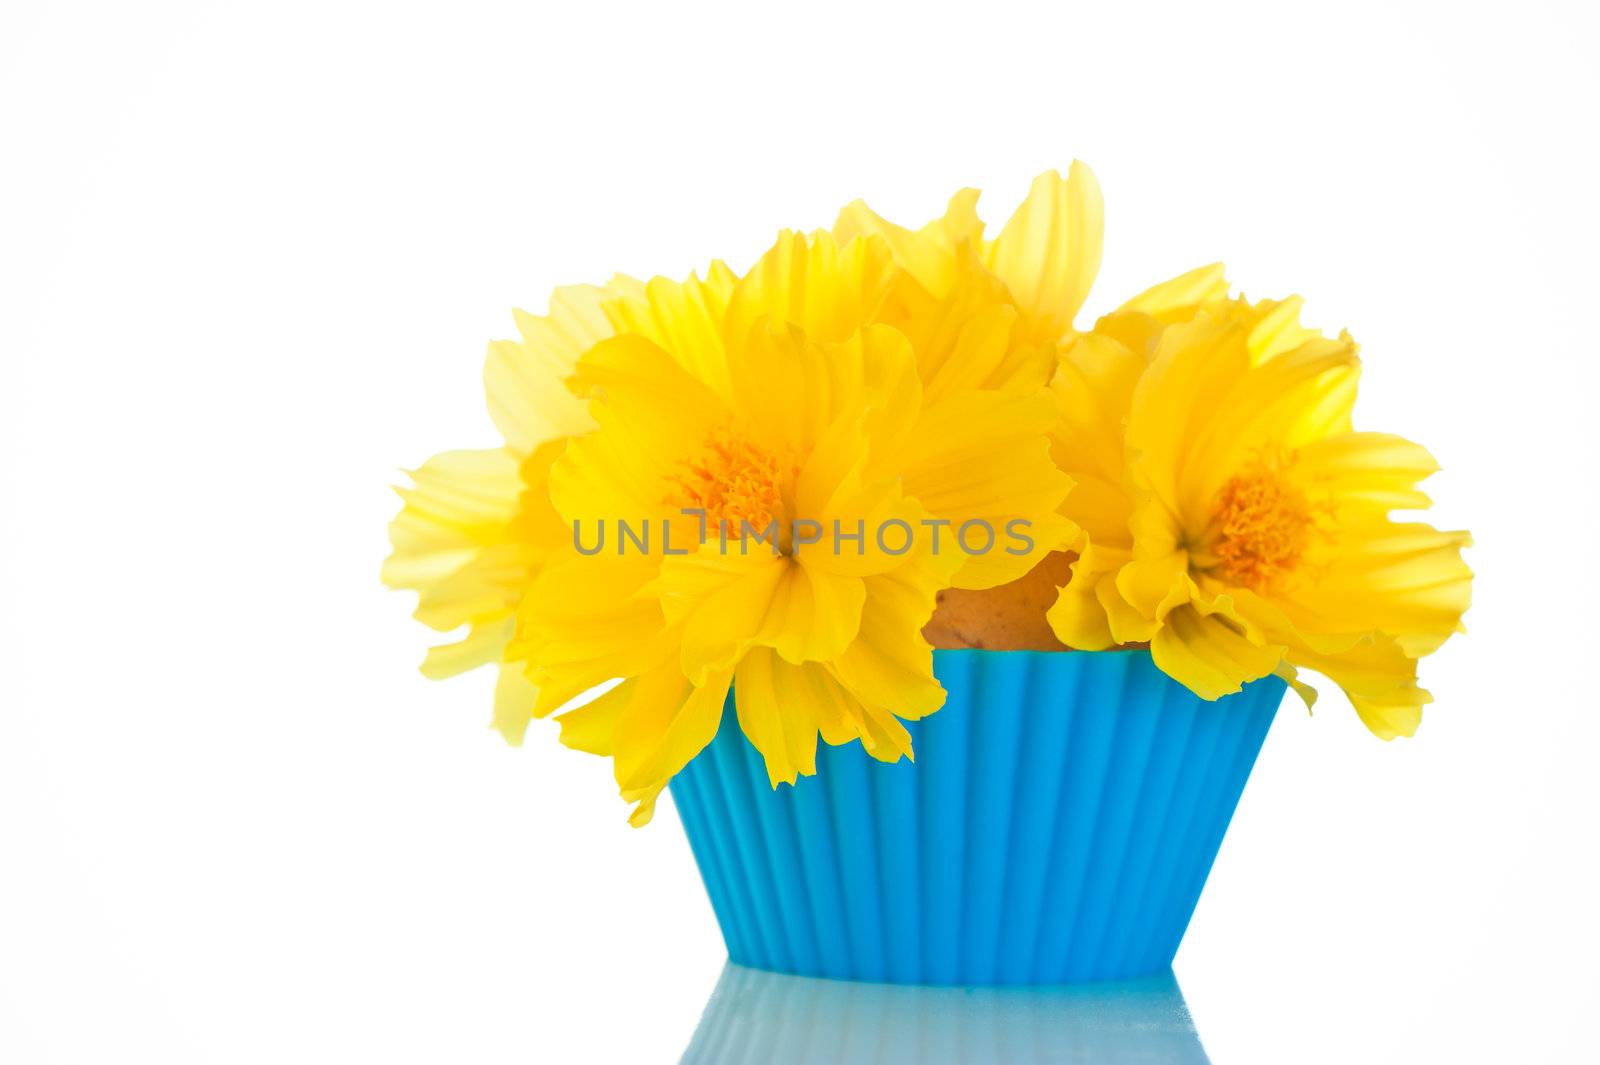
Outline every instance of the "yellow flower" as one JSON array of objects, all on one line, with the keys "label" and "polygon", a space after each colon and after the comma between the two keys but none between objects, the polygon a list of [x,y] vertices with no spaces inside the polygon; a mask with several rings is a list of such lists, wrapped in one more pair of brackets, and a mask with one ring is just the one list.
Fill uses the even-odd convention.
[{"label": "yellow flower", "polygon": [[1049,616],[1061,641],[1083,650],[1148,641],[1158,666],[1204,697],[1216,698],[1271,672],[1283,674],[1309,702],[1314,693],[1296,681],[1297,667],[1321,672],[1343,688],[1368,728],[1385,739],[1414,733],[1428,694],[1416,686],[1416,662],[1457,630],[1469,600],[1471,575],[1459,556],[1469,537],[1391,518],[1390,511],[1429,506],[1416,484],[1437,468],[1426,450],[1395,436],[1353,431],[1351,417],[1360,366],[1349,336],[1329,340],[1297,323],[1299,300],[1253,304],[1228,298],[1220,267],[1208,267],[1168,282],[1132,301],[1065,346],[1054,385],[1060,414],[1053,453],[1077,484],[1064,509],[1082,528],[1072,577]]},{"label": "yellow flower", "polygon": [[[901,721],[931,713],[943,700],[921,632],[939,590],[955,583],[976,588],[1011,580],[1072,532],[1054,513],[1070,484],[1048,457],[1052,404],[1045,390],[979,388],[947,379],[927,384],[913,339],[887,323],[908,283],[881,238],[839,241],[823,234],[783,236],[720,305],[670,283],[652,283],[617,334],[582,353],[571,380],[596,428],[572,438],[550,473],[550,497],[575,534],[573,547],[545,568],[522,603],[512,656],[525,656],[541,691],[536,711],[545,714],[612,678],[622,683],[559,718],[564,743],[613,757],[616,777],[638,824],[648,819],[657,793],[713,738],[731,685],[741,728],[763,755],[773,785],[815,771],[815,744],[861,741],[872,756],[892,762],[911,750]],[[956,537],[967,522],[1001,536],[1016,518],[1033,524],[1035,544],[1028,551],[958,549]],[[998,365],[1010,351],[1009,328],[974,351]]]},{"label": "yellow flower", "polygon": [[842,210],[832,232],[783,235],[743,278],[715,262],[704,276],[558,289],[545,316],[516,314],[521,339],[491,344],[483,377],[503,448],[442,453],[414,472],[393,525],[384,581],[419,592],[418,619],[460,637],[429,652],[422,669],[431,677],[497,664],[494,725],[515,744],[532,718],[558,711],[563,743],[609,757],[636,824],[649,819],[658,792],[715,736],[731,690],[740,728],[762,754],[773,786],[815,771],[816,745],[855,742],[887,762],[912,754],[903,722],[934,712],[944,699],[922,631],[943,589],[1003,597],[1026,580],[1047,590],[1071,567],[1047,620],[1060,642],[1086,651],[1147,642],[1159,667],[1209,699],[1276,672],[1311,699],[1296,670],[1317,670],[1341,685],[1370,729],[1386,738],[1413,732],[1428,694],[1416,686],[1416,661],[1458,630],[1471,582],[1459,553],[1468,538],[1389,516],[1429,505],[1416,485],[1435,468],[1424,450],[1396,437],[1352,430],[1358,360],[1349,337],[1327,338],[1298,324],[1299,301],[1230,300],[1220,266],[1201,268],[1148,290],[1081,333],[1074,324],[1101,261],[1102,205],[1093,174],[1076,162],[1065,177],[1047,171],[993,240],[985,237],[973,189],[956,193],[943,216],[915,230],[891,224],[858,201]]},{"label": "yellow flower", "polygon": [[[556,290],[547,315],[515,314],[521,339],[491,343],[484,371],[489,411],[506,442],[504,448],[438,455],[416,471],[390,532],[394,550],[382,573],[389,585],[419,591],[418,619],[443,632],[466,627],[464,637],[431,651],[422,668],[432,678],[498,662],[494,724],[513,744],[521,741],[530,718],[583,690],[560,678],[541,700],[528,676],[527,652],[510,643],[516,614],[529,588],[571,535],[549,501],[545,480],[569,438],[596,430],[585,403],[570,387],[579,358],[601,341],[621,334],[641,338],[672,354],[686,372],[730,394],[723,333],[749,331],[758,319],[794,323],[812,340],[838,344],[872,325],[894,327],[914,351],[924,413],[918,423],[924,467],[945,469],[943,480],[923,486],[922,504],[933,519],[980,520],[995,528],[1023,512],[1037,516],[1032,551],[995,551],[963,560],[950,583],[969,590],[992,587],[1018,578],[1076,531],[1040,501],[1058,497],[1065,483],[1025,443],[1038,433],[1037,418],[1015,418],[1015,396],[1036,393],[1050,379],[1055,342],[1066,330],[1098,268],[1101,206],[1092,174],[1076,163],[1068,179],[1043,174],[996,241],[983,241],[972,189],[956,194],[946,218],[915,235],[898,229],[856,203],[842,213],[836,242],[786,238],[753,272],[736,307],[730,305],[736,278],[721,262],[683,283],[658,278],[646,284],[621,276],[604,286],[573,286]],[[715,506],[723,502],[714,464],[678,477],[683,493],[708,492]],[[1007,479],[989,486],[982,452],[1019,456],[994,471]],[[808,273],[840,282],[821,303],[805,286]],[[773,456],[743,454],[731,439],[729,457],[746,459],[770,476]],[[568,717],[562,735],[582,746],[581,718]]]}]

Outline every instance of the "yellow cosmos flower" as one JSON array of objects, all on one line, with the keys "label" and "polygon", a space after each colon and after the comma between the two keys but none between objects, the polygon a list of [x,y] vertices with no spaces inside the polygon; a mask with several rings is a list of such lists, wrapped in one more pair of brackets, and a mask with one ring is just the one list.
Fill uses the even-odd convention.
[{"label": "yellow cosmos flower", "polygon": [[[1416,659],[1434,650],[1458,627],[1470,595],[1470,573],[1459,556],[1469,537],[1391,518],[1390,511],[1430,505],[1416,484],[1437,468],[1427,451],[1395,436],[1353,431],[1351,417],[1360,366],[1349,336],[1329,339],[1298,324],[1298,300],[1253,304],[1228,298],[1220,267],[1208,267],[1168,282],[1132,301],[1065,346],[1054,387],[1060,416],[1053,452],[1078,484],[1064,507],[1082,528],[1073,575],[1048,617],[1062,642],[1086,650],[1148,640],[1157,665],[1204,697],[1216,698],[1271,672],[1294,679],[1297,667],[1319,671],[1344,688],[1365,724],[1382,738],[1413,734],[1429,696],[1416,685]],[[1315,693],[1295,682],[1308,703]]]},{"label": "yellow cosmos flower", "polygon": [[[808,238],[786,233],[722,302],[697,287],[652,282],[626,325],[579,357],[570,384],[586,400],[595,430],[572,438],[550,472],[550,499],[575,533],[575,544],[541,573],[521,605],[513,656],[526,656],[544,714],[611,679],[622,683],[560,718],[564,743],[611,757],[623,795],[636,803],[635,824],[648,819],[657,793],[714,737],[731,686],[741,728],[764,757],[773,785],[815,771],[815,744],[860,741],[873,756],[891,761],[912,752],[901,719],[919,719],[943,702],[922,630],[939,590],[954,584],[980,588],[1015,578],[1072,532],[1054,513],[1070,484],[1050,460],[1047,435],[1054,412],[1046,390],[983,388],[923,376],[922,354],[911,337],[883,321],[908,288],[885,242],[875,237],[844,243],[823,232]],[[957,548],[966,526],[1002,535],[1016,519],[1032,532],[1027,550]],[[965,349],[998,367],[1012,351],[1007,328],[1000,339]]]},{"label": "yellow cosmos flower", "polygon": [[[515,314],[521,339],[491,344],[484,372],[489,412],[507,442],[502,449],[440,454],[414,473],[390,532],[394,550],[382,573],[387,584],[419,591],[418,619],[443,632],[466,628],[464,637],[430,651],[422,669],[430,677],[445,677],[483,664],[500,664],[493,722],[511,743],[520,743],[531,715],[574,693],[567,683],[540,701],[522,659],[507,657],[514,616],[526,592],[569,535],[547,498],[546,478],[568,439],[596,429],[583,400],[569,388],[580,357],[601,341],[620,334],[641,337],[672,353],[690,373],[727,391],[722,332],[749,328],[755,316],[793,322],[813,338],[838,341],[869,325],[892,325],[911,344],[926,414],[919,423],[928,466],[965,466],[965,473],[919,499],[934,518],[980,519],[996,528],[1020,512],[1041,515],[1029,553],[994,552],[966,559],[950,580],[958,588],[983,589],[1015,580],[1074,533],[1068,522],[1042,513],[1038,500],[1058,493],[1063,482],[1017,463],[1009,465],[1009,484],[972,491],[985,472],[966,447],[1003,454],[1038,430],[1036,421],[1006,422],[1007,402],[993,392],[1032,393],[1049,381],[1055,341],[1066,332],[1096,272],[1100,246],[1100,196],[1089,171],[1076,163],[1068,179],[1043,174],[997,240],[984,240],[972,189],[957,193],[945,218],[917,233],[904,232],[856,203],[842,212],[835,242],[819,243],[789,237],[757,267],[738,308],[729,308],[735,277],[715,262],[704,280],[639,282],[620,276],[604,286],[573,286],[556,290],[547,315]],[[830,269],[813,261],[849,250],[850,261],[830,264],[844,284],[817,307],[807,307],[806,275]],[[989,425],[985,438],[949,431]],[[974,499],[986,499],[991,513],[975,514]],[[707,469],[703,491],[721,492]],[[569,720],[563,735],[580,736]]]}]

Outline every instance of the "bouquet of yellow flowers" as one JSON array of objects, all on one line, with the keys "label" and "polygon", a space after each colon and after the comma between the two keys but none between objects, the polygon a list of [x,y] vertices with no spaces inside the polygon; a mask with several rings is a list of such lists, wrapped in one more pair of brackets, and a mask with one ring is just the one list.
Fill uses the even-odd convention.
[{"label": "bouquet of yellow flowers", "polygon": [[1462,534],[1390,516],[1429,505],[1417,484],[1437,467],[1418,444],[1352,427],[1359,363],[1355,342],[1301,326],[1298,298],[1252,302],[1230,294],[1221,266],[1205,266],[1140,293],[1084,330],[1074,324],[1100,265],[1103,205],[1093,175],[1076,163],[1065,178],[1046,172],[997,235],[987,236],[971,189],[956,193],[943,217],[909,230],[854,202],[827,231],[786,233],[743,275],[716,261],[699,276],[559,288],[543,317],[517,312],[519,340],[491,343],[484,373],[489,409],[505,447],[441,453],[410,475],[383,579],[419,593],[418,620],[462,637],[429,652],[422,670],[432,678],[495,664],[494,727],[519,744],[532,718],[555,714],[564,744],[612,759],[618,787],[642,825],[669,784],[734,960],[785,971],[914,982],[1035,983],[1129,975],[1168,965],[1286,684],[1311,703],[1305,670],[1333,680],[1378,737],[1412,735],[1429,694],[1416,684],[1417,662],[1458,629],[1471,592]]}]

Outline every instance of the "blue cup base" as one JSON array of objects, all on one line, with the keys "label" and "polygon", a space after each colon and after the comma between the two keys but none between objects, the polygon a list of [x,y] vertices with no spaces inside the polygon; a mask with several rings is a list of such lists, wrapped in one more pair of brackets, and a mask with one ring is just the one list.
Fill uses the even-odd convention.
[{"label": "blue cup base", "polygon": [[760,757],[740,732],[731,697],[715,740],[670,784],[673,797],[733,962],[753,968],[805,976],[901,984],[980,986],[1056,985],[1143,977],[1168,971],[1286,686],[1272,676],[1218,701],[1206,702],[1157,670],[1147,651],[1069,652],[936,651],[934,670],[949,693],[942,710],[909,726],[917,761],[874,762],[858,744],[818,748],[818,775],[772,789]]}]

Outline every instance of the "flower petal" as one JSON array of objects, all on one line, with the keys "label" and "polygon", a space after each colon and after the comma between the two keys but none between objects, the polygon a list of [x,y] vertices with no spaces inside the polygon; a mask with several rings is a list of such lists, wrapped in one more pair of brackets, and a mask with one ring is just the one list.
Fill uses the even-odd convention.
[{"label": "flower petal", "polygon": [[711,430],[727,420],[727,408],[708,386],[691,376],[657,345],[638,337],[626,336],[605,341],[585,355],[574,379],[576,386],[595,394],[590,409],[599,430],[571,440],[550,472],[550,498],[565,522],[579,522],[583,533],[597,535],[601,526],[615,528],[619,521],[638,526],[680,516],[680,506],[672,501],[682,488],[672,479],[681,464],[701,451]]},{"label": "flower petal", "polygon": [[949,558],[923,554],[896,571],[865,578],[865,596],[858,636],[831,665],[834,675],[868,708],[910,720],[920,719],[943,705],[945,691],[933,675],[931,647],[920,632],[933,613],[939,590],[948,585],[952,564]]},{"label": "flower petal", "polygon": [[618,332],[641,336],[670,354],[692,377],[704,383],[725,400],[730,399],[725,352],[721,328],[723,316],[738,278],[723,262],[712,262],[704,281],[692,274],[685,283],[658,276],[637,289],[631,298],[613,300],[606,309]]},{"label": "flower petal", "polygon": [[704,685],[690,685],[673,662],[638,677],[617,716],[612,742],[615,776],[623,791],[649,788],[666,782],[692,760],[713,738],[717,731],[732,678],[732,670],[710,674]]},{"label": "flower petal", "polygon": [[1426,509],[1430,501],[1415,485],[1438,470],[1438,464],[1424,448],[1400,437],[1381,433],[1351,432],[1312,441],[1298,451],[1294,468],[1314,480],[1305,487],[1337,500],[1341,508],[1368,508],[1382,515],[1393,509]]},{"label": "flower petal", "polygon": [[524,455],[549,440],[580,433],[592,427],[583,406],[564,386],[582,353],[615,332],[603,306],[615,293],[595,286],[573,286],[557,289],[551,298],[548,315],[537,316],[516,312],[521,341],[497,341],[490,344],[483,373],[489,412],[510,447]]},{"label": "flower petal", "polygon": [[607,757],[613,753],[613,739],[616,722],[639,685],[635,677],[619,683],[587,702],[561,714],[555,719],[560,726],[560,741],[567,747]]},{"label": "flower petal", "polygon": [[765,618],[754,636],[758,642],[775,648],[782,658],[792,663],[828,660],[843,652],[857,635],[866,592],[862,578],[831,573],[819,567],[801,564],[786,567],[767,607]]},{"label": "flower petal", "polygon": [[1229,287],[1222,263],[1213,263],[1187,272],[1153,287],[1127,301],[1118,310],[1124,312],[1139,312],[1160,320],[1187,320],[1198,306],[1227,297]]},{"label": "flower petal", "polygon": [[526,662],[502,662],[499,668],[494,694],[492,726],[513,746],[520,746],[533,716],[538,693],[537,688],[526,676]]},{"label": "flower petal", "polygon": [[820,714],[812,704],[813,692],[805,673],[821,667],[792,665],[767,648],[753,648],[741,659],[735,674],[735,698],[737,715],[743,733],[763,756],[772,787],[782,783],[794,784],[798,776],[816,773],[815,757]]},{"label": "flower petal", "polygon": [[731,547],[725,553],[714,540],[689,555],[668,557],[661,564],[659,578],[651,588],[659,597],[667,622],[680,628],[680,668],[689,679],[700,684],[711,671],[729,670],[762,630],[773,603],[795,563],[786,556],[775,556],[761,543],[747,543],[747,553],[742,554]]},{"label": "flower petal", "polygon": [[1164,623],[1151,639],[1151,652],[1157,667],[1203,698],[1213,700],[1242,689],[1244,684],[1273,672],[1283,658],[1282,647],[1260,646],[1252,642],[1221,614],[1206,614],[1198,604],[1186,604],[1168,612]]},{"label": "flower petal", "polygon": [[643,590],[659,569],[654,559],[634,554],[572,557],[553,562],[535,579],[519,609],[517,634],[506,653],[513,658],[528,660],[540,693],[534,716],[546,715],[574,697],[614,678],[638,676],[666,659],[677,633],[665,625],[661,603]]},{"label": "flower petal", "polygon": [[1036,339],[1054,340],[1068,332],[1092,285],[1100,265],[1103,229],[1103,205],[1098,185],[1088,167],[1074,161],[1065,180],[1053,169],[1035,178],[1027,198],[986,251],[987,265],[1006,283],[1023,314],[1027,334]]},{"label": "flower petal", "polygon": [[1107,579],[1113,571],[1102,562],[1098,550],[1090,543],[1071,565],[1071,575],[1066,585],[1061,588],[1055,602],[1047,611],[1046,618],[1057,639],[1072,650],[1097,651],[1110,648],[1116,641],[1111,632],[1107,614],[1096,595],[1100,583],[1112,583]]},{"label": "flower petal", "polygon": [[785,231],[774,245],[736,285],[725,316],[724,333],[730,348],[741,344],[759,321],[797,326],[812,341],[843,341],[871,319],[886,297],[894,278],[893,254],[881,238],[871,237],[841,243],[824,231],[808,236]]},{"label": "flower petal", "polygon": [[1376,628],[1395,638],[1410,657],[1421,657],[1437,649],[1451,635],[1461,630],[1461,617],[1470,605],[1472,572],[1461,557],[1461,549],[1470,543],[1469,535],[1459,532],[1442,532],[1425,524],[1376,521],[1343,526],[1335,543],[1315,561],[1319,574],[1314,582],[1286,591],[1278,604],[1296,628],[1306,633],[1357,632]]},{"label": "flower petal", "polygon": [[930,292],[938,294],[949,291],[956,283],[956,251],[962,244],[980,240],[983,226],[976,213],[977,189],[962,189],[953,196],[943,217],[933,220],[919,230],[911,231],[886,220],[874,212],[860,199],[842,209],[833,228],[833,236],[843,245],[857,238],[878,237],[887,245],[896,264],[909,273]]},{"label": "flower petal", "polygon": [[899,461],[905,491],[935,518],[950,522],[945,549],[963,552],[963,561],[952,582],[957,588],[991,588],[1018,578],[1076,536],[1077,528],[1057,511],[1073,484],[1051,459],[1048,434],[1054,419],[1054,404],[1047,393],[1024,394],[983,391],[960,392],[924,410]]},{"label": "flower petal", "polygon": [[1379,635],[1365,640],[1353,648],[1338,655],[1320,655],[1301,648],[1290,648],[1288,658],[1291,663],[1318,671],[1342,688],[1362,720],[1375,735],[1384,740],[1413,735],[1421,720],[1423,706],[1432,701],[1431,694],[1416,685],[1416,662],[1395,640]]},{"label": "flower petal", "polygon": [[511,630],[510,621],[503,621],[492,625],[474,626],[464,638],[452,643],[434,646],[428,650],[420,668],[423,675],[431,679],[443,679],[499,660]]}]

